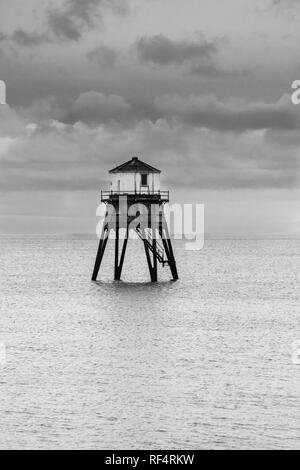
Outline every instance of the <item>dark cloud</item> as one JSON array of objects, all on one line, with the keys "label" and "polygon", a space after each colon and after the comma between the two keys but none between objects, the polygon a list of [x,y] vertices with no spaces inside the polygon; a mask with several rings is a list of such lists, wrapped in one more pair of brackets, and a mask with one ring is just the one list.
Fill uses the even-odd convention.
[{"label": "dark cloud", "polygon": [[127,2],[119,0],[67,0],[62,8],[53,8],[49,10],[47,22],[50,29],[54,36],[60,39],[78,41],[81,37],[86,28],[92,28],[95,24],[95,20],[100,19],[105,10],[110,10],[118,14],[124,14],[127,10]]},{"label": "dark cloud", "polygon": [[197,41],[179,40],[178,41],[170,39],[162,35],[158,35],[151,37],[143,37],[138,40],[136,45],[138,57],[141,62],[159,65],[165,65],[182,64],[187,61],[198,59],[207,59],[212,57],[216,53],[218,49],[215,42],[209,42],[203,39]]},{"label": "dark cloud", "polygon": [[57,10],[53,10],[49,12],[48,21],[49,26],[54,36],[60,39],[74,40],[76,41],[80,39],[82,34],[82,29],[73,19],[63,12]]},{"label": "dark cloud", "polygon": [[49,94],[48,97],[36,99],[33,103],[22,107],[22,116],[31,116],[35,120],[55,119],[70,124],[80,121],[90,126],[113,121],[125,128],[130,127],[139,122],[148,121],[154,123],[160,119],[164,119],[171,123],[182,123],[188,127],[205,128],[218,131],[223,133],[228,132],[242,133],[253,130],[264,130],[287,131],[300,130],[300,107],[292,105],[290,95],[285,95],[277,101],[268,103],[263,101],[259,102],[246,101],[233,97],[227,100],[220,100],[214,95],[186,95],[177,93],[169,94],[162,94],[154,97],[145,93],[142,97],[140,92],[134,94],[118,92],[104,93],[96,89],[77,94],[77,98],[72,96],[56,97]]},{"label": "dark cloud", "polygon": [[229,132],[240,133],[259,130],[289,131],[300,130],[300,108],[292,104],[289,96],[285,95],[278,101],[273,103],[257,102],[247,102],[234,98],[224,102],[219,100],[213,95],[197,95],[183,96],[178,94],[160,95],[153,99],[149,97],[141,100],[133,98],[129,99],[119,94],[106,94],[95,90],[82,93],[76,100],[58,100],[53,97],[38,100],[28,108],[21,108],[22,116],[32,117],[39,120],[56,119],[68,124],[73,124],[79,121],[89,126],[94,126],[112,121],[121,125],[122,128],[130,128],[139,122],[148,121],[154,123],[162,118],[172,125],[180,123],[188,127],[204,128],[224,133]]},{"label": "dark cloud", "polygon": [[[166,187],[182,187],[191,189],[274,188],[296,188],[298,183],[299,165],[298,155],[299,143],[299,131],[252,131],[236,133],[230,132],[224,133],[214,129],[198,128],[181,121],[173,122],[163,119],[152,122],[148,120],[132,121],[130,126],[115,125],[115,118],[126,121],[128,115],[132,110],[122,97],[91,92],[81,95],[74,103],[72,111],[79,121],[72,125],[56,121],[50,121],[34,125],[27,114],[26,119],[8,107],[0,111],[0,160],[1,166],[0,187],[8,191],[33,190],[95,190],[105,178],[106,173],[109,168],[129,158],[133,153],[142,155],[145,160],[167,170],[164,175]],[[103,123],[92,127],[81,122],[95,122],[101,119]]]},{"label": "dark cloud", "polygon": [[122,122],[128,114],[130,110],[130,105],[126,102],[124,98],[118,95],[107,95],[93,91],[82,93],[72,106],[70,113],[66,118],[74,122],[81,121],[90,125],[93,125],[105,122],[112,121]]},{"label": "dark cloud", "polygon": [[113,68],[115,65],[117,57],[117,53],[111,48],[107,46],[103,45],[100,46],[88,52],[87,55],[88,59],[100,66],[106,68]]},{"label": "dark cloud", "polygon": [[49,37],[47,33],[28,32],[22,29],[16,29],[11,35],[0,32],[0,42],[5,42],[10,41],[15,44],[22,47],[32,47],[41,45],[49,41]]},{"label": "dark cloud", "polygon": [[20,46],[27,47],[38,46],[47,42],[49,42],[49,38],[47,34],[41,34],[29,32],[27,32],[21,29],[18,29],[12,34],[11,39],[14,43]]},{"label": "dark cloud", "polygon": [[223,69],[214,63],[212,62],[201,62],[203,63],[193,64],[190,66],[190,70],[193,74],[200,75],[206,77],[224,77],[222,78],[233,76],[234,73],[236,77],[236,75],[241,72],[229,72]]},{"label": "dark cloud", "polygon": [[209,42],[203,36],[193,41],[185,40],[178,41],[172,40],[162,35],[140,38],[136,43],[136,47],[138,60],[142,63],[147,63],[158,66],[179,66],[183,65],[193,74],[212,78],[229,76],[233,74],[223,69],[218,64],[216,60],[216,55],[219,50],[219,40]]},{"label": "dark cloud", "polygon": [[71,41],[78,41],[82,36],[85,31],[89,28],[94,28],[98,22],[102,19],[104,12],[108,10],[120,15],[125,14],[128,6],[127,0],[66,0],[61,7],[53,7],[46,10],[45,24],[43,26],[44,31],[40,33],[34,31],[28,32],[22,29],[17,29],[10,35],[0,32],[0,42],[11,40],[15,44],[22,47],[29,47],[38,46],[57,39]]},{"label": "dark cloud", "polygon": [[278,102],[274,104],[258,103],[243,103],[232,100],[226,104],[219,101],[213,96],[191,96],[186,98],[176,95],[168,95],[156,99],[156,105],[165,117],[181,121],[189,125],[208,128],[224,132],[228,131],[243,132],[248,130],[269,129],[285,130],[292,129],[300,129],[300,115],[298,109],[291,104],[290,97],[284,97]]}]

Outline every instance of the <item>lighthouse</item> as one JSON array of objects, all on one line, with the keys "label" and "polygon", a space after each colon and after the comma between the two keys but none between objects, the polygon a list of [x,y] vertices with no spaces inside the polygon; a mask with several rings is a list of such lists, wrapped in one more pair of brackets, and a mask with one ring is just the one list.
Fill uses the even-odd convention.
[{"label": "lighthouse", "polygon": [[103,257],[112,230],[114,234],[114,280],[120,281],[130,230],[134,230],[143,243],[150,276],[152,282],[158,282],[158,265],[169,267],[173,280],[177,280],[178,276],[176,264],[168,226],[164,212],[164,205],[169,202],[169,191],[160,189],[160,177],[161,171],[142,161],[137,156],[116,167],[109,171],[111,178],[109,190],[101,191],[101,202],[105,204],[106,209],[92,278],[93,282],[97,280]]}]

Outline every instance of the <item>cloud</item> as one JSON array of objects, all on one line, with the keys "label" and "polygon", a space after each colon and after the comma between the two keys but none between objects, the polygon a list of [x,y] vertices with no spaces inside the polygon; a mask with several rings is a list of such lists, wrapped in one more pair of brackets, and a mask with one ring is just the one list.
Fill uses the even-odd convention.
[{"label": "cloud", "polygon": [[155,98],[144,96],[142,101],[133,96],[129,99],[119,94],[107,94],[93,90],[80,94],[75,100],[70,98],[60,100],[53,96],[36,100],[33,104],[28,107],[19,108],[22,116],[43,122],[50,120],[58,120],[67,124],[73,124],[77,122],[81,122],[89,126],[94,127],[102,123],[115,122],[123,128],[128,128],[140,122],[147,121],[155,122],[162,119],[167,121],[171,125],[181,124],[187,127],[204,128],[224,133],[228,132],[241,133],[252,131],[263,131],[267,130],[279,132],[300,130],[300,107],[292,105],[290,96],[284,95],[275,103],[257,102],[249,102],[233,97],[225,101],[218,100],[215,95],[192,95],[186,96],[175,94],[160,95]]},{"label": "cloud", "polygon": [[100,66],[106,68],[112,68],[114,67],[116,62],[117,56],[116,52],[111,48],[107,46],[103,45],[102,45],[88,52],[87,55],[88,59]]},{"label": "cloud", "polygon": [[164,188],[215,189],[253,188],[257,189],[274,188],[296,188],[298,183],[300,139],[298,130],[282,131],[261,131],[251,130],[243,133],[221,132],[219,130],[195,127],[179,120],[172,122],[163,118],[152,122],[148,120],[132,121],[130,126],[117,125],[113,119],[120,113],[125,113],[124,121],[130,111],[129,105],[119,96],[97,94],[92,92],[79,96],[73,106],[73,112],[77,112],[78,116],[94,123],[101,120],[100,124],[91,127],[81,122],[66,124],[60,121],[52,120],[36,123],[30,119],[29,113],[26,117],[8,107],[0,108],[0,186],[2,191],[59,191],[96,190],[99,186],[106,187],[107,181],[107,170],[136,153],[151,164],[163,169]]},{"label": "cloud", "polygon": [[108,95],[92,91],[81,94],[72,106],[70,115],[67,117],[73,121],[82,121],[90,125],[98,124],[102,122],[113,121],[122,121],[126,116],[130,110],[130,105],[126,102],[122,96],[112,94]]},{"label": "cloud", "polygon": [[[140,63],[149,64],[161,67],[164,66],[184,66],[193,74],[200,75],[206,77],[224,77],[232,75],[233,72],[228,72],[219,65],[216,60],[216,56],[219,51],[219,47],[220,39],[212,41],[207,41],[204,36],[199,34],[197,40],[172,40],[162,35],[158,35],[150,37],[143,37],[138,40],[135,45],[138,59]],[[236,75],[241,72],[234,72]],[[221,40],[224,42],[224,38]]]},{"label": "cloud", "polygon": [[136,44],[138,58],[141,62],[150,63],[161,66],[166,65],[183,64],[184,62],[196,59],[207,59],[212,57],[216,53],[218,49],[215,42],[209,42],[204,39],[196,41],[181,40],[172,40],[162,35],[157,35],[150,37],[143,37],[138,40]]},{"label": "cloud", "polygon": [[47,21],[49,27],[53,35],[59,39],[77,41],[81,38],[84,31],[88,28],[94,27],[96,19],[100,20],[105,10],[109,10],[119,14],[124,14],[127,10],[127,2],[119,0],[67,0],[62,8],[53,8],[49,10]]},{"label": "cloud", "polygon": [[11,37],[12,41],[19,46],[27,47],[38,46],[47,42],[49,42],[49,38],[47,34],[46,33],[42,34],[35,33],[31,32],[27,32],[21,29],[17,29],[19,30],[15,30]]},{"label": "cloud", "polygon": [[50,41],[48,33],[27,32],[22,29],[16,29],[11,35],[0,32],[0,42],[6,42],[10,41],[16,45],[22,47],[32,47],[41,45],[46,43]]},{"label": "cloud", "polygon": [[259,103],[246,103],[239,100],[232,99],[226,103],[218,101],[215,96],[190,96],[187,98],[177,95],[166,95],[156,99],[155,104],[164,116],[170,119],[177,119],[189,125],[217,130],[223,132],[228,131],[243,132],[248,130],[269,129],[286,130],[300,128],[300,117],[299,110],[291,104],[290,97],[286,96],[282,97],[278,102],[273,104]]},{"label": "cloud", "polygon": [[71,18],[66,14],[58,10],[53,10],[49,13],[48,22],[51,30],[55,37],[61,39],[74,40],[76,41],[80,39],[82,34],[80,26]]},{"label": "cloud", "polygon": [[30,106],[24,107],[18,107],[18,112],[20,116],[30,122],[33,121],[37,122],[41,125],[43,125],[49,121],[64,121],[66,118],[66,116],[69,112],[71,104],[68,100],[59,99],[55,96],[48,96],[42,98],[36,99]]},{"label": "cloud", "polygon": [[65,0],[61,7],[51,7],[45,10],[45,20],[42,26],[43,32],[40,33],[35,31],[28,32],[21,28],[17,29],[11,34],[5,34],[0,31],[0,42],[11,41],[15,44],[21,47],[32,47],[41,45],[55,40],[76,41],[80,40],[84,32],[95,27],[101,20],[105,11],[110,11],[121,16],[128,11],[128,5],[127,0]]},{"label": "cloud", "polygon": [[237,76],[237,74],[241,74],[241,72],[236,72],[238,71],[233,72],[229,72],[223,69],[217,65],[211,62],[201,62],[203,63],[193,64],[190,67],[190,71],[194,74],[200,75],[206,77],[229,77],[234,75]]}]

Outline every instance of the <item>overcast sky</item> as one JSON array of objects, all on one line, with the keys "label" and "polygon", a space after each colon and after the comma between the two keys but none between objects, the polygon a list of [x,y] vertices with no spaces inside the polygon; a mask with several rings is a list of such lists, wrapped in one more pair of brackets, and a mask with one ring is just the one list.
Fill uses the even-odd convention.
[{"label": "overcast sky", "polygon": [[0,233],[94,232],[96,223],[95,216],[100,187],[105,190],[109,183],[108,170],[136,155],[162,170],[162,189],[171,189],[173,202],[197,202],[206,204],[206,230],[211,233],[244,235],[281,234],[300,234],[299,186],[300,106],[291,105],[291,83],[300,77],[300,2],[296,0],[114,0],[0,0],[0,77],[7,85],[7,106],[0,106]]}]

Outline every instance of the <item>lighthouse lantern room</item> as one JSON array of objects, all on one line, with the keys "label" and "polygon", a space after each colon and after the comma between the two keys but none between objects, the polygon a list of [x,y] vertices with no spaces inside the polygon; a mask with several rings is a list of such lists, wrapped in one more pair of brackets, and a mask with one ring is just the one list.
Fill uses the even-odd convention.
[{"label": "lighthouse lantern room", "polygon": [[160,175],[161,171],[139,160],[138,157],[133,157],[131,160],[109,171],[111,178],[110,188],[112,192],[136,193],[151,194],[160,191]]}]

